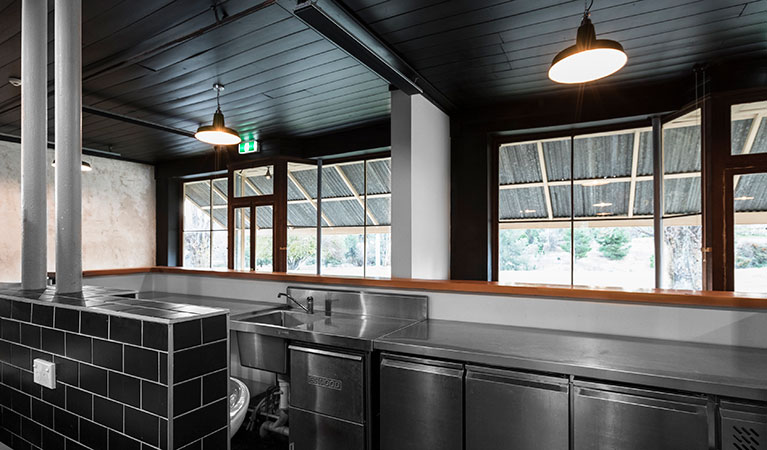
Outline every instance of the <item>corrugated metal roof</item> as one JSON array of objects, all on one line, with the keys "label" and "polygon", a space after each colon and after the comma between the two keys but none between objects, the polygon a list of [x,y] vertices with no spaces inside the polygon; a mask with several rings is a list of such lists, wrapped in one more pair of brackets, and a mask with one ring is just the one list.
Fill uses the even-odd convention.
[{"label": "corrugated metal roof", "polygon": [[549,181],[570,180],[570,139],[562,139],[564,140],[550,141],[543,142],[544,159],[546,164],[548,179]]},{"label": "corrugated metal roof", "polygon": [[763,211],[767,210],[767,174],[763,173],[740,175],[734,197],[742,200],[735,200],[734,205],[736,211],[743,212]]},{"label": "corrugated metal roof", "polygon": [[579,138],[574,139],[574,150],[573,154],[574,160],[574,179],[583,179],[630,176],[631,172],[634,133],[625,134]]},{"label": "corrugated metal roof", "polygon": [[686,173],[700,171],[701,165],[701,138],[699,126],[691,126],[689,127],[684,127],[665,129],[663,133],[664,161],[664,171],[669,174],[678,173]]},{"label": "corrugated metal roof", "polygon": [[653,191],[654,193],[653,181],[638,181],[636,185],[635,201],[634,206],[634,215],[653,215],[654,200]]},{"label": "corrugated metal roof", "polygon": [[767,153],[767,118],[762,118],[753,146],[750,153]]},{"label": "corrugated metal roof", "polygon": [[538,182],[542,180],[538,152],[536,143],[528,143],[524,144],[506,145],[500,147],[499,152],[499,179],[500,185],[505,185],[523,183]]},{"label": "corrugated metal roof", "polygon": [[666,214],[683,214],[700,213],[701,209],[701,184],[699,176],[690,178],[672,179],[664,179],[664,203]]},{"label": "corrugated metal roof", "polygon": [[508,219],[522,219],[545,218],[548,216],[545,202],[544,191],[542,187],[525,188],[504,189],[499,192],[499,217],[501,220]]}]

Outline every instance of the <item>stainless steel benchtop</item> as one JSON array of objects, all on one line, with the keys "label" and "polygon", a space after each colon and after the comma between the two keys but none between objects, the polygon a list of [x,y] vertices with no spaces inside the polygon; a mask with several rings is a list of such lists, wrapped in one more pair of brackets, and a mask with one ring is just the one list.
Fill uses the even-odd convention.
[{"label": "stainless steel benchtop", "polygon": [[438,358],[506,368],[563,374],[595,379],[754,400],[767,401],[767,350],[741,347],[701,344],[560,331],[430,319],[412,325],[375,340],[374,349],[433,358]]}]

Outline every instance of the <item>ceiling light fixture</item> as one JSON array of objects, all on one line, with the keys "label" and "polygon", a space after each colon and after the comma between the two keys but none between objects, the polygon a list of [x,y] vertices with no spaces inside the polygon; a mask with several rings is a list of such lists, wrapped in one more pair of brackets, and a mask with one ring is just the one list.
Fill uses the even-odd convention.
[{"label": "ceiling light fixture", "polygon": [[224,117],[220,107],[220,92],[224,90],[224,86],[218,83],[214,83],[213,88],[216,92],[217,109],[213,117],[212,125],[207,125],[199,127],[194,137],[202,142],[216,146],[220,145],[224,146],[240,144],[241,140],[236,130],[225,126]]},{"label": "ceiling light fixture", "polygon": [[592,205],[595,207],[601,208],[605,207],[612,206],[612,203],[606,202],[599,202],[601,203],[596,203]]},{"label": "ceiling light fixture", "polygon": [[267,169],[265,176],[266,181],[267,180],[271,180],[272,176],[270,172],[270,168],[268,166]]},{"label": "ceiling light fixture", "polygon": [[557,54],[552,63],[548,72],[548,78],[558,83],[569,84],[584,83],[597,80],[610,75],[621,69],[627,63],[627,56],[621,44],[616,41],[596,39],[595,29],[590,19],[590,10],[594,0],[591,0],[591,4],[586,6],[581,24],[577,30],[576,43]]},{"label": "ceiling light fixture", "polygon": [[[85,161],[81,161],[81,172],[91,172],[93,169],[91,164]],[[56,166],[55,158],[50,165],[55,168]]]}]

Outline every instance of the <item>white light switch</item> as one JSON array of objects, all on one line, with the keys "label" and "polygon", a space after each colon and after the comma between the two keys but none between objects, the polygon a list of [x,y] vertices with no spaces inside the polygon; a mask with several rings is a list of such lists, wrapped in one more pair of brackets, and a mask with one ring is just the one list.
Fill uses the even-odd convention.
[{"label": "white light switch", "polygon": [[38,384],[50,389],[55,389],[56,385],[56,367],[55,363],[41,359],[35,359],[33,362],[34,383]]}]

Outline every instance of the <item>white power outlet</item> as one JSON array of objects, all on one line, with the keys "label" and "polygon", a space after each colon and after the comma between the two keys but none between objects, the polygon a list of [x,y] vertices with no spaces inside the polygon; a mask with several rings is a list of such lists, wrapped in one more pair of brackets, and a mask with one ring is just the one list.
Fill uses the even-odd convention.
[{"label": "white power outlet", "polygon": [[33,361],[33,365],[34,383],[38,384],[50,389],[55,389],[56,385],[56,367],[55,363],[38,358]]}]

